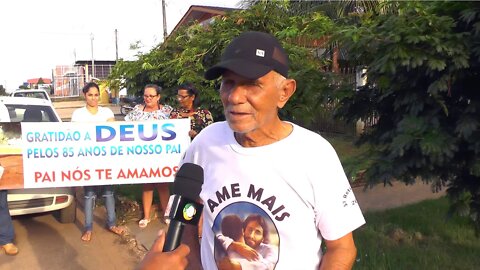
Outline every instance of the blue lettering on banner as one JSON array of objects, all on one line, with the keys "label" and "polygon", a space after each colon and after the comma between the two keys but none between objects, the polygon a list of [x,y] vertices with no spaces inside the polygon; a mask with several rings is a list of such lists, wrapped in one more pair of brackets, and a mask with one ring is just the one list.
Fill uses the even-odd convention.
[{"label": "blue lettering on banner", "polygon": [[74,141],[78,141],[81,139],[81,135],[79,131],[71,132],[62,132],[64,131],[56,132],[51,131],[49,132],[27,132],[25,137],[28,142],[53,142]]},{"label": "blue lettering on banner", "polygon": [[[106,142],[111,141],[117,138],[119,142],[126,141],[134,141],[138,133],[138,138],[143,141],[152,141],[158,138],[159,133],[158,124],[151,124],[147,125],[143,124],[138,124],[136,131],[134,125],[130,124],[119,125],[118,130],[114,127],[101,125],[96,126],[96,142]],[[164,135],[160,137],[164,141],[174,140],[176,137],[176,132],[174,131],[175,125],[170,123],[166,123],[161,126],[161,130]],[[147,134],[146,126],[151,127],[150,133]]]},{"label": "blue lettering on banner", "polygon": [[27,158],[55,158],[59,156],[58,148],[54,147],[56,148],[44,148],[46,149],[38,148],[28,148],[27,151]]}]

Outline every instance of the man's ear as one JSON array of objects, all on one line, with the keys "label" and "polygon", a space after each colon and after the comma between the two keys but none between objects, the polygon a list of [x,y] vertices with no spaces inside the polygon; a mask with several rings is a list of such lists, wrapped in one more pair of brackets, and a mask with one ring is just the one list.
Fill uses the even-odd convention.
[{"label": "man's ear", "polygon": [[277,105],[279,109],[283,108],[284,106],[296,90],[296,81],[293,79],[285,79],[283,83],[282,82],[282,87],[278,103],[278,105]]}]

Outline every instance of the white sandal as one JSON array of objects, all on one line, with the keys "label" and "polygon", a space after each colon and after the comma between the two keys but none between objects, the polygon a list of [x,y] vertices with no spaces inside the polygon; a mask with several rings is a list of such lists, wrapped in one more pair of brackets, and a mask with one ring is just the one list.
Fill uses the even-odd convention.
[{"label": "white sandal", "polygon": [[140,228],[144,228],[147,227],[148,223],[150,223],[150,220],[148,219],[141,219],[139,222],[139,226]]}]

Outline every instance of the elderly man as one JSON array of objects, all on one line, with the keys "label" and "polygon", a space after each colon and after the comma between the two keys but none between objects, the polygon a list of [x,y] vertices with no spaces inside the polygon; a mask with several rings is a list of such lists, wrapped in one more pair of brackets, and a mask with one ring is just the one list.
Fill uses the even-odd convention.
[{"label": "elderly man", "polygon": [[[226,121],[214,123],[203,130],[187,149],[183,162],[190,162],[204,167],[205,180],[200,197],[205,206],[203,213],[203,232],[201,246],[201,263],[204,269],[216,269],[215,248],[215,233],[225,213],[247,216],[256,213],[265,213],[268,217],[270,245],[277,245],[278,257],[275,261],[274,269],[351,269],[355,260],[356,252],[352,231],[363,225],[365,221],[337,155],[331,145],[318,134],[279,118],[278,110],[284,107],[296,90],[296,81],[288,77],[288,56],[278,40],[270,34],[259,32],[245,32],[233,40],[224,51],[221,61],[205,72],[205,78],[209,80],[221,77],[220,96],[224,109]],[[193,265],[200,251],[194,241],[190,241],[190,261]],[[325,241],[327,251],[322,255],[321,242]]]}]

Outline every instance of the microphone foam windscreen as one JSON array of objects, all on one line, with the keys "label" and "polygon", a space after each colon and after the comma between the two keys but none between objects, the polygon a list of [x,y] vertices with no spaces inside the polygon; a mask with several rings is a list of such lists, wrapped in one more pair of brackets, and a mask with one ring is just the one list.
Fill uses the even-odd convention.
[{"label": "microphone foam windscreen", "polygon": [[173,185],[173,194],[177,194],[188,198],[193,200],[197,199],[201,191],[201,187],[204,181],[204,175],[202,167],[192,163],[184,163],[179,169],[176,174],[175,179]]}]

